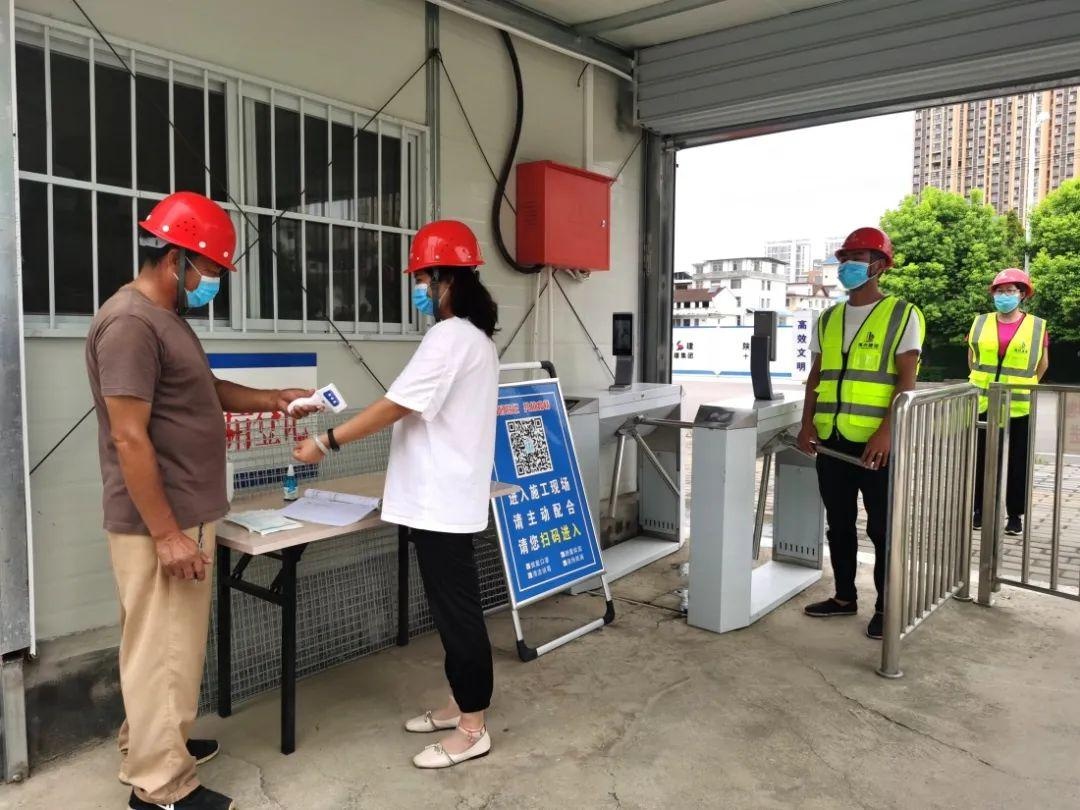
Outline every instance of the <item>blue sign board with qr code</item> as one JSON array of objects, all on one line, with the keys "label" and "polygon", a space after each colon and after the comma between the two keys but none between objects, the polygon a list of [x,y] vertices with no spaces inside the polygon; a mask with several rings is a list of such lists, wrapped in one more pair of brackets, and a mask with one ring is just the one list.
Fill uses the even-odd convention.
[{"label": "blue sign board with qr code", "polygon": [[514,607],[531,602],[605,571],[572,441],[565,406],[557,379],[501,384],[498,401],[494,480],[519,486],[519,490],[494,502],[494,510],[506,568],[508,586]]}]

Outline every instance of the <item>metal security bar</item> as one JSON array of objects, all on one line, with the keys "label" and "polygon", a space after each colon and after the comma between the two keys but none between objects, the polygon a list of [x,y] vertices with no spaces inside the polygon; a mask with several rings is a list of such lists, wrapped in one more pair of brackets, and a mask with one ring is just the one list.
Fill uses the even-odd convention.
[{"label": "metal security bar", "polygon": [[[994,382],[988,393],[980,558],[977,603],[986,606],[992,605],[993,595],[1002,584],[1080,602],[1080,549],[1068,545],[1063,534],[1063,517],[1068,507],[1075,507],[1073,486],[1066,487],[1066,459],[1080,450],[1080,386],[1046,385],[1009,385]],[[1010,445],[1010,415],[1012,403],[1021,397],[1030,401],[1026,471],[1027,488],[1023,532],[1019,540],[1006,542],[1003,536],[1002,498],[1005,493]],[[1037,473],[1040,408],[1053,411],[1046,415],[1053,420],[1053,453],[1049,461],[1053,468],[1052,478]],[[1047,532],[1045,514],[1034,515],[1036,495],[1044,502],[1049,489],[1051,512]],[[1039,393],[1045,394],[1041,405]]]},{"label": "metal security bar", "polygon": [[910,391],[901,394],[893,404],[889,529],[882,659],[878,674],[891,678],[901,677],[899,658],[901,641],[950,597],[968,599],[971,563],[971,529],[977,440],[978,390],[967,383],[928,390]]},{"label": "metal security bar", "polygon": [[[367,151],[358,152],[360,125],[372,111],[203,61],[110,36],[108,44],[89,28],[21,11],[16,14],[16,70],[26,137],[20,144],[21,215],[24,225],[23,261],[40,281],[25,295],[26,333],[32,337],[81,337],[101,303],[137,271],[138,220],[171,191],[187,188],[211,195],[234,217],[241,254],[239,275],[192,325],[200,336],[326,339],[329,318],[347,335],[361,339],[417,339],[421,330],[407,305],[411,281],[397,272],[406,260],[408,243],[420,224],[427,174],[428,127],[381,113],[363,136]],[[89,268],[74,261],[71,253],[90,254]],[[279,118],[291,123],[287,138],[278,130]],[[278,176],[290,178],[289,190],[278,187]],[[115,46],[134,77],[108,48]],[[289,267],[278,268],[278,252]],[[114,113],[123,108],[128,124]]]}]

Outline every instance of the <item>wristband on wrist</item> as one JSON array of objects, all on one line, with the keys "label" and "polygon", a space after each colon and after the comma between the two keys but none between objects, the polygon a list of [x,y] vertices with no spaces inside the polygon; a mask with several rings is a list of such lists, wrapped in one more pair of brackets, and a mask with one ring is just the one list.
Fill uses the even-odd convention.
[{"label": "wristband on wrist", "polygon": [[331,427],[327,432],[327,437],[329,446],[331,450],[335,452],[340,451],[341,447],[335,438],[334,431]]},{"label": "wristband on wrist", "polygon": [[324,456],[328,455],[330,451],[326,445],[321,441],[318,435],[312,433],[312,439],[316,446],[321,452]]}]

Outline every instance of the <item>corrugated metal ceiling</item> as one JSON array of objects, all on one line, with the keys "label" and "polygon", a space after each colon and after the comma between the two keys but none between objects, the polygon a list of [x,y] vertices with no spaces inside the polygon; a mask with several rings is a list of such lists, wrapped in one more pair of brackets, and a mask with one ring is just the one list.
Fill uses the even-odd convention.
[{"label": "corrugated metal ceiling", "polygon": [[833,3],[841,0],[588,0],[518,0],[518,4],[624,48],[644,47],[781,16],[787,14]]}]

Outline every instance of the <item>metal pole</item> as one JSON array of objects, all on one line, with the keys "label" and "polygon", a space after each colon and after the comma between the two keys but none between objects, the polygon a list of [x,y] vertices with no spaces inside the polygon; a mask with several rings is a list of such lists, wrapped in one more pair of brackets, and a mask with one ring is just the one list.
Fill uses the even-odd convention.
[{"label": "metal pole", "polygon": [[1028,452],[1026,462],[1026,476],[1025,513],[1022,552],[1022,561],[1021,582],[1028,583],[1030,574],[1030,536],[1033,493],[1033,477],[1035,458],[1035,445],[1038,405],[1038,389],[1033,387],[1030,391],[1031,401],[1028,428]]},{"label": "metal pole", "polygon": [[1053,516],[1051,546],[1050,590],[1056,590],[1058,586],[1058,561],[1060,550],[1062,496],[1063,472],[1063,460],[1065,445],[1067,394],[1063,391],[1058,392],[1057,430],[1055,452],[1055,475],[1053,505]]},{"label": "metal pole", "polygon": [[929,538],[931,558],[926,603],[924,609],[926,613],[933,609],[941,595],[941,585],[944,520],[946,477],[944,437],[942,413],[944,402],[935,402],[931,410],[932,426],[935,450],[934,455],[934,492],[932,518],[933,529]]},{"label": "metal pole", "polygon": [[988,394],[988,402],[984,464],[982,516],[983,520],[980,541],[979,583],[977,600],[980,605],[988,606],[992,604],[993,581],[996,575],[995,541],[999,520],[998,510],[999,494],[998,456],[1000,446],[1001,414],[1003,388],[991,384]]},{"label": "metal pole", "polygon": [[[432,220],[440,219],[441,215],[441,91],[441,66],[438,58],[431,58],[425,67],[426,95],[426,119],[428,127],[430,213]],[[429,55],[440,48],[440,7],[428,2],[425,6],[425,44]]]},{"label": "metal pole", "polygon": [[679,488],[664,468],[655,454],[638,432],[634,431],[631,434],[637,444],[647,459],[653,466],[664,482],[674,495],[679,499],[680,493]]},{"label": "metal pole", "polygon": [[921,417],[923,408],[913,403],[908,406],[908,428],[912,458],[909,458],[906,465],[911,471],[909,475],[910,517],[905,526],[905,552],[902,562],[904,569],[903,578],[904,588],[903,611],[903,627],[910,626],[914,621],[917,596],[917,579],[922,497],[922,471],[926,453],[923,448]]},{"label": "metal pole", "polygon": [[910,435],[911,393],[904,393],[895,405],[895,418],[892,424],[892,440],[893,452],[891,460],[889,505],[888,558],[886,577],[882,656],[881,665],[877,671],[882,677],[897,678],[902,675],[899,665],[900,642],[904,624],[903,608],[906,574],[905,557],[906,545],[905,516],[909,491]]},{"label": "metal pole", "polygon": [[970,600],[970,590],[972,555],[972,506],[977,449],[977,425],[978,417],[977,396],[970,396],[964,408],[964,456],[965,460],[963,493],[960,506],[961,510],[961,535],[960,576],[961,586],[957,593],[957,599]]},{"label": "metal pole", "polygon": [[992,588],[995,593],[1000,591],[1001,585],[996,581],[1000,574],[1002,557],[1003,529],[1000,523],[1001,505],[1007,494],[1007,476],[1011,437],[1011,413],[1012,389],[1003,385],[1003,396],[1001,416],[1002,423],[1001,438],[1000,462],[998,480],[997,515],[998,519],[995,525],[994,541],[994,571],[995,581]]},{"label": "metal pole", "polygon": [[753,559],[757,560],[760,554],[761,542],[766,503],[769,487],[769,481],[772,470],[773,453],[766,453],[763,459],[763,467],[757,502],[753,541]]},{"label": "metal pole", "polygon": [[626,433],[620,433],[612,479],[609,501],[609,519],[614,520],[616,516],[616,511],[619,493],[619,486],[627,438]]}]

